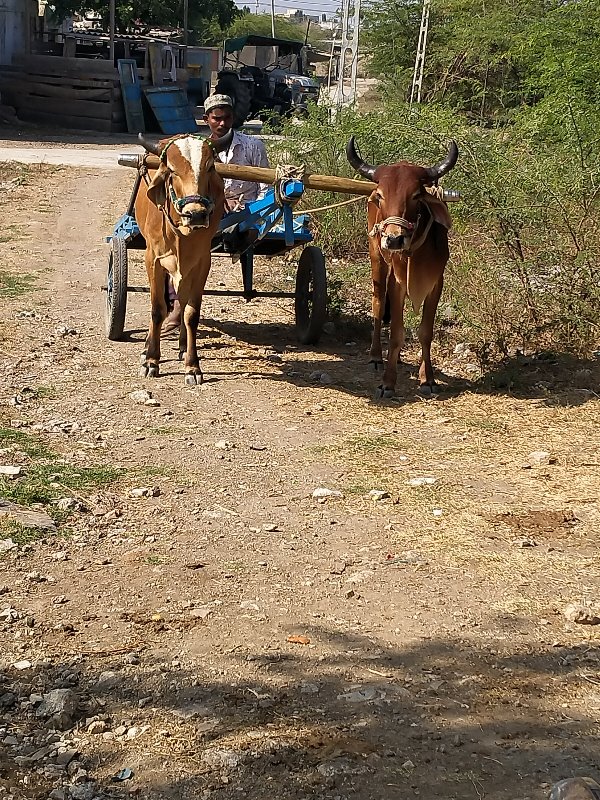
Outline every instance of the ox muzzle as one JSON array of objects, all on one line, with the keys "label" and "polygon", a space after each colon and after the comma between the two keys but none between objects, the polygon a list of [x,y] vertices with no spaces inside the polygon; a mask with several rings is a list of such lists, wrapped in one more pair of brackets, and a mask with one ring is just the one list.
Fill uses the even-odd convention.
[{"label": "ox muzzle", "polygon": [[413,223],[401,217],[396,217],[392,216],[387,218],[380,222],[375,224],[369,234],[372,237],[380,235],[380,249],[395,252],[404,251],[409,252],[411,247],[413,235],[418,223]]},{"label": "ox muzzle", "polygon": [[208,227],[210,222],[210,216],[214,208],[214,203],[210,198],[200,195],[190,195],[178,199],[172,186],[170,188],[170,197],[173,205],[181,219],[181,227],[192,230]]}]

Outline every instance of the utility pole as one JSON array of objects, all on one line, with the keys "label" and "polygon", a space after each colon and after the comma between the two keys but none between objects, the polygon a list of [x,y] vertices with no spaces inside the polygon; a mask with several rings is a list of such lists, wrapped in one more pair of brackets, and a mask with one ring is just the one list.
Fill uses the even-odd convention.
[{"label": "utility pole", "polygon": [[420,104],[421,100],[422,86],[424,70],[424,64],[429,24],[430,4],[430,0],[423,0],[423,7],[417,48],[410,99],[411,106],[416,98],[416,103]]},{"label": "utility pole", "polygon": [[188,38],[189,16],[189,0],[184,0],[183,11],[183,15],[184,37],[183,41],[184,45],[184,69],[187,69],[188,63]]},{"label": "utility pole", "polygon": [[109,56],[111,64],[114,66],[115,56],[115,35],[116,13],[116,0],[110,0],[109,5]]},{"label": "utility pole", "polygon": [[354,0],[352,19],[352,30],[350,30],[350,6],[351,0],[343,0],[341,15],[341,39],[340,66],[337,87],[334,100],[337,107],[354,103],[356,99],[356,87],[358,56],[361,0]]},{"label": "utility pole", "polygon": [[275,38],[275,1],[271,0],[271,24],[272,38]]}]

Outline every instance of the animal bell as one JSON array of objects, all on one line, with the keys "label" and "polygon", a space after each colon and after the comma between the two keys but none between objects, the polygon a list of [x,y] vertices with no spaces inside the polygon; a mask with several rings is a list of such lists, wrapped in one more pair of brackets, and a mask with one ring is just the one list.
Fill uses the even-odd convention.
[{"label": "animal bell", "polygon": [[462,200],[461,193],[457,190],[443,188],[443,194],[442,198],[444,202],[454,202]]}]

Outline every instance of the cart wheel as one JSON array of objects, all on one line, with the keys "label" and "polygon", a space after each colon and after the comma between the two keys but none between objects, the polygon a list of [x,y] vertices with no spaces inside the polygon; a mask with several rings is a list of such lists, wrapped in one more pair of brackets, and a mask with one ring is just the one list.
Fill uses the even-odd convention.
[{"label": "cart wheel", "polygon": [[320,338],[326,318],[327,298],[327,280],[324,257],[322,252],[317,246],[307,246],[300,256],[296,278],[295,301],[295,308],[296,328],[299,341],[304,344],[316,344]]},{"label": "cart wheel", "polygon": [[124,330],[127,300],[127,289],[128,271],[126,242],[123,238],[113,237],[111,241],[111,252],[109,258],[107,278],[107,287],[105,311],[105,331],[108,339],[115,341],[120,339]]}]

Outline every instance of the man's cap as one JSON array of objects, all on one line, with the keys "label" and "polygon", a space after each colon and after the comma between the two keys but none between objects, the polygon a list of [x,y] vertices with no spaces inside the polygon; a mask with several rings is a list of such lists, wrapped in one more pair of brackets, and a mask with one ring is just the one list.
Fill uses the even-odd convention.
[{"label": "man's cap", "polygon": [[233,107],[233,102],[230,96],[223,94],[213,94],[206,98],[204,102],[204,109],[206,114],[211,110],[216,107]]}]

